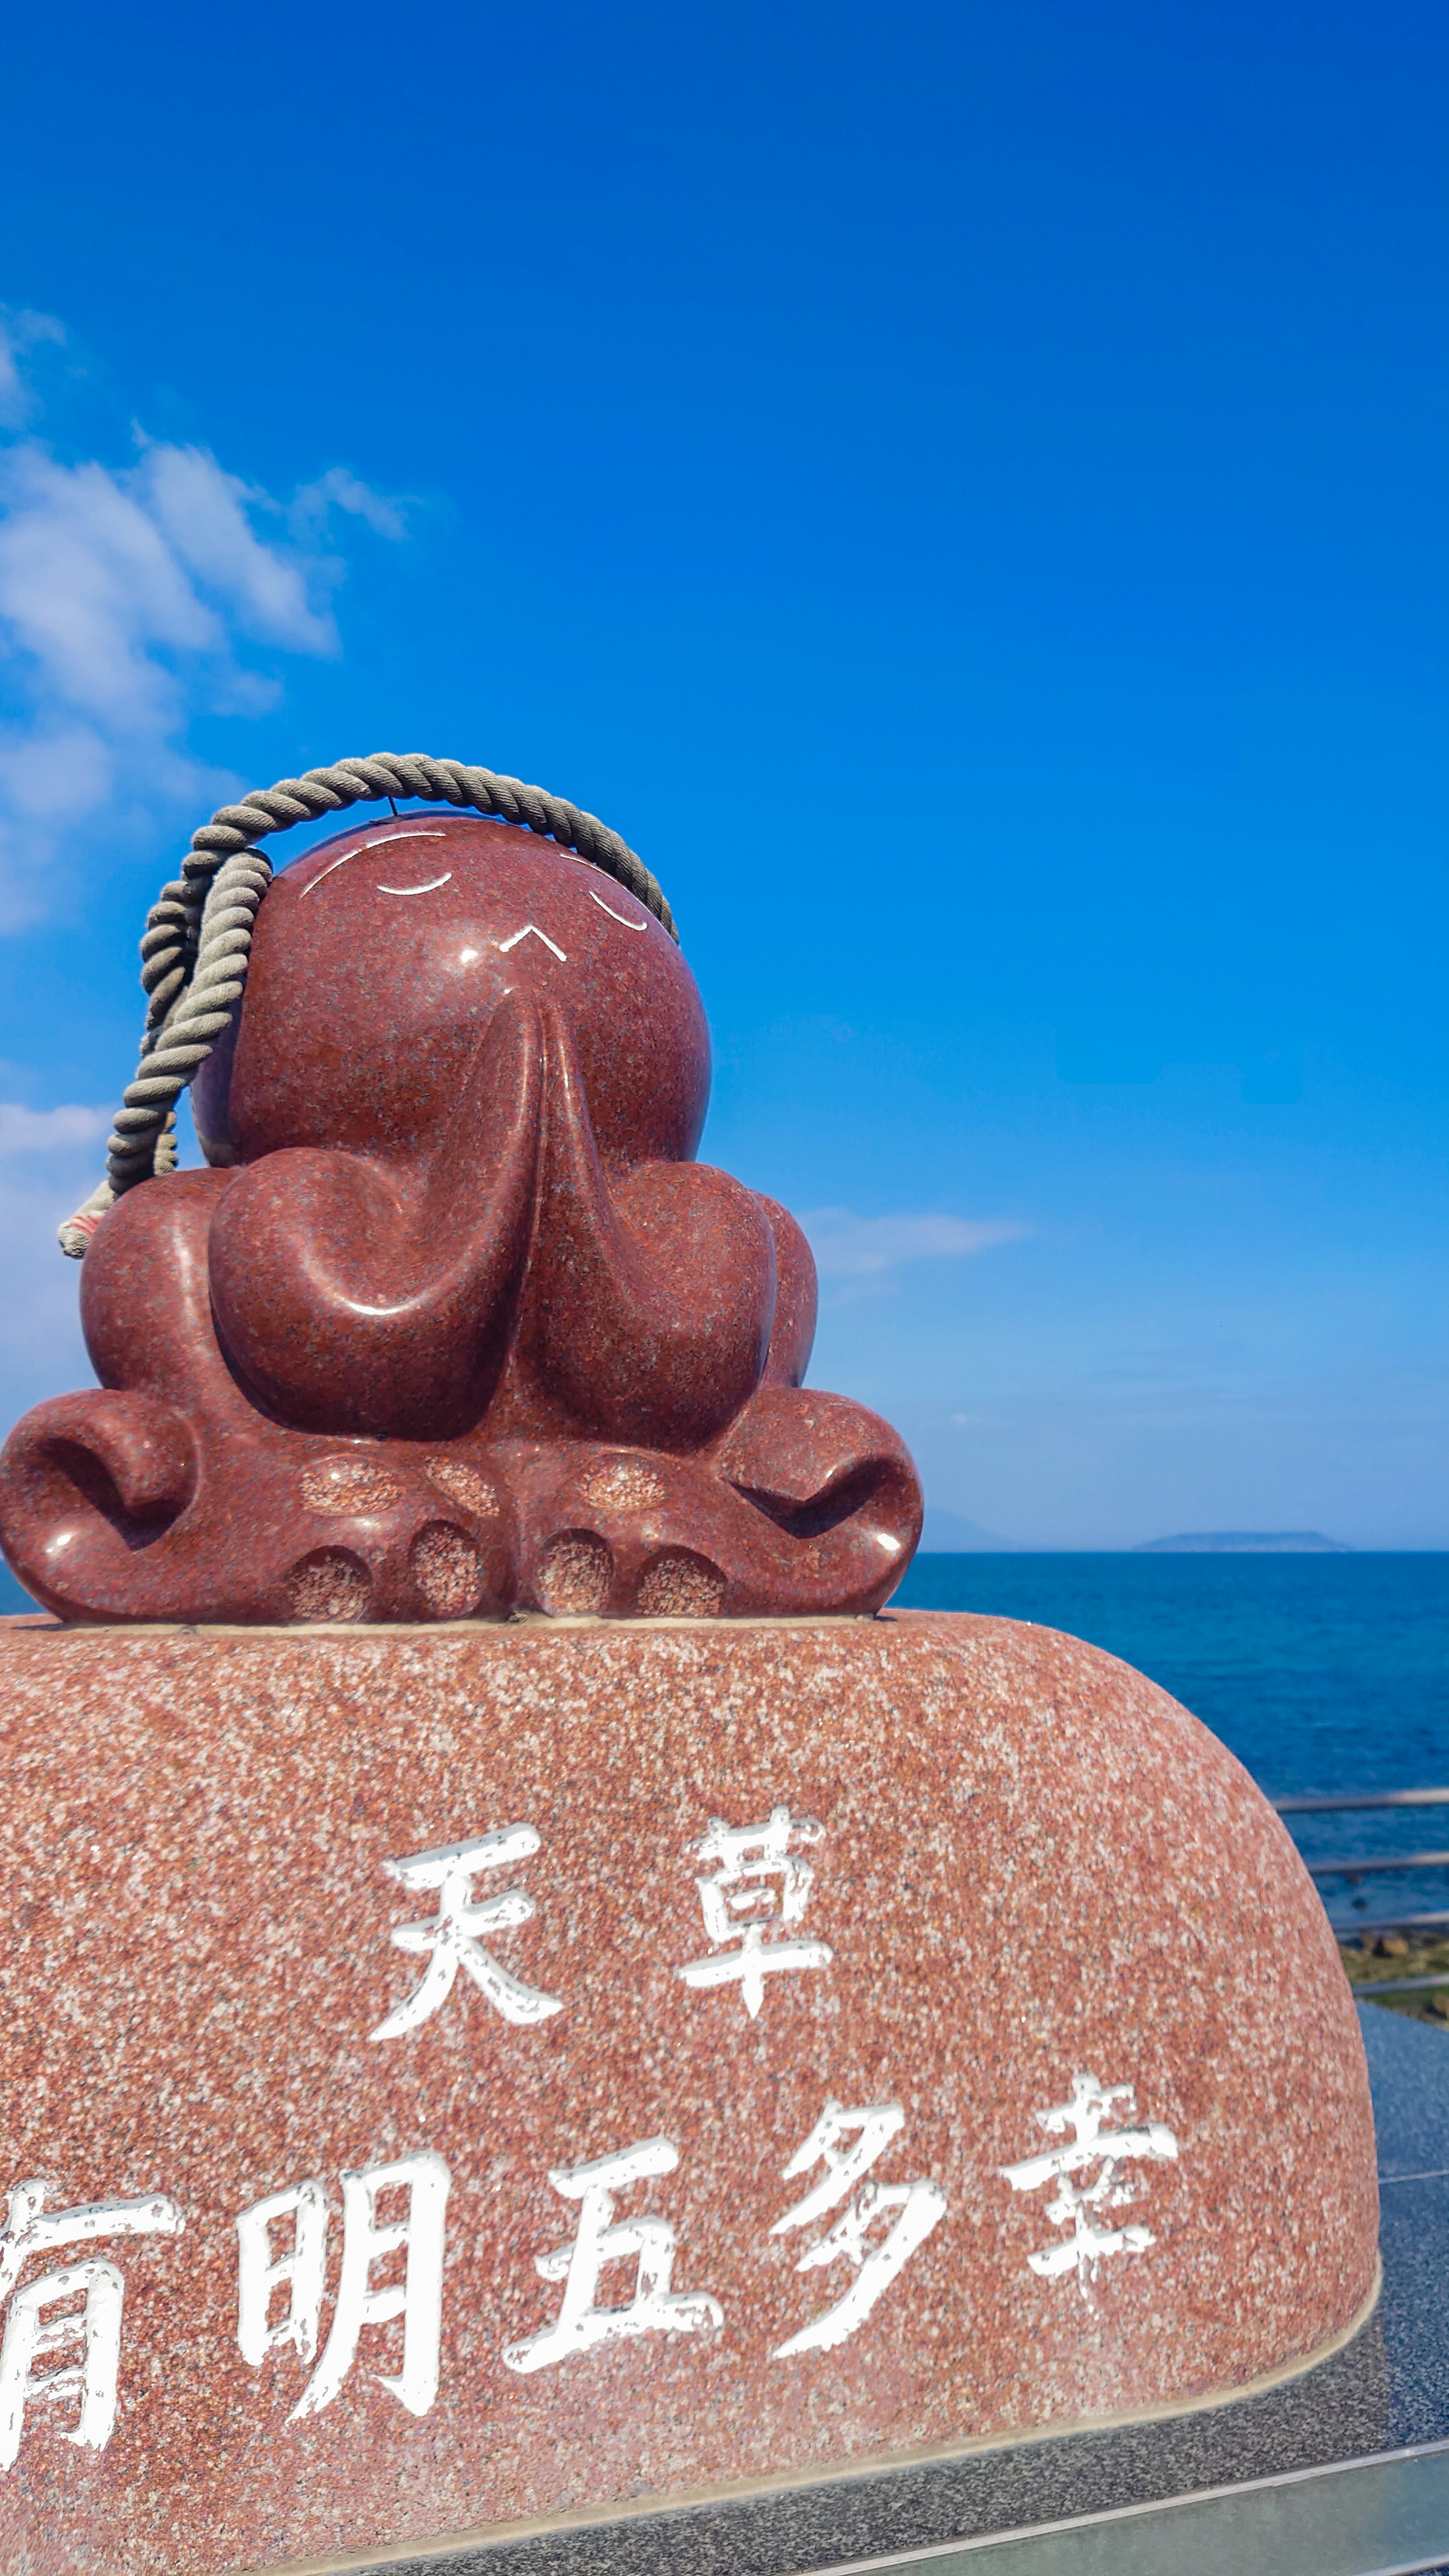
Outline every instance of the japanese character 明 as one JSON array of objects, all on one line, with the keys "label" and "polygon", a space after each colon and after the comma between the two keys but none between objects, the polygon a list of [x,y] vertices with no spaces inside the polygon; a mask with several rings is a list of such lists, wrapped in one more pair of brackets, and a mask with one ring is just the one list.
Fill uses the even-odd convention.
[{"label": "japanese character \u660e", "polygon": [[428,1957],[427,1969],[412,1992],[368,2036],[374,2042],[390,2040],[413,2030],[438,2010],[451,1992],[460,1967],[507,2023],[535,2025],[563,2009],[562,2002],[514,1978],[482,1945],[482,1936],[523,1925],[538,1912],[533,1898],[516,1886],[474,1902],[473,1882],[480,1874],[527,1859],[540,1849],[540,1837],[531,1825],[517,1824],[465,1842],[384,1863],[390,1874],[409,1890],[437,1890],[438,1912],[435,1921],[398,1926],[390,1938],[400,1950]]},{"label": "japanese character \u660e", "polygon": [[[529,2373],[598,2345],[651,2332],[684,2333],[722,2324],[722,2308],[711,2295],[672,2293],[669,2283],[676,2250],[675,2228],[663,2218],[650,2215],[615,2220],[615,2194],[635,2182],[673,2172],[680,2159],[670,2140],[659,2136],[575,2167],[550,2170],[549,2183],[564,2197],[580,2203],[577,2234],[570,2243],[534,2260],[543,2280],[564,2283],[562,2306],[554,2324],[504,2349],[503,2360],[514,2372]],[[605,2307],[594,2304],[604,2266],[627,2259],[636,2260],[634,2295],[624,2306]]]},{"label": "japanese character \u660e", "polygon": [[[362,2330],[402,2319],[403,2330],[401,2370],[378,2381],[413,2415],[427,2414],[437,2394],[441,2329],[445,2215],[451,2177],[447,2162],[432,2150],[418,2150],[394,2161],[342,2173],[343,2244],[335,2305],[326,2347],[289,2420],[315,2415],[334,2402],[355,2359]],[[305,2363],[317,2352],[326,2270],[328,2214],[325,2186],[314,2178],[265,2198],[238,2217],[238,2345],[246,2362],[258,2368],[268,2352],[291,2346]],[[373,2287],[372,2267],[401,2250],[406,2257],[403,2279]],[[289,2219],[293,2228],[290,2249],[274,2255],[270,2230]],[[379,2198],[392,2193],[406,2194],[402,2215],[380,2216]],[[270,2321],[271,2298],[280,2289],[287,2302],[278,2320]]]},{"label": "japanese character \u660e", "polygon": [[763,1824],[733,1828],[717,1817],[691,1851],[694,1857],[720,1864],[714,1875],[696,1879],[706,1932],[717,1954],[679,1967],[675,1973],[691,1988],[707,1990],[738,1983],[748,2016],[757,2017],[763,2001],[765,1977],[827,1967],[834,1953],[825,1941],[808,1937],[770,1938],[770,1933],[802,1922],[815,1872],[792,1846],[819,1843],[825,1830],[810,1818],[792,1818],[788,1806],[776,1806]]},{"label": "japanese character \u660e", "polygon": [[[0,2470],[9,2471],[18,2456],[27,2406],[78,2401],[77,2421],[61,2438],[99,2450],[105,2447],[115,2426],[125,2280],[119,2268],[108,2259],[90,2258],[41,2273],[17,2288],[23,2268],[30,2260],[67,2246],[84,2247],[120,2237],[179,2234],[185,2223],[176,2201],[162,2193],[44,2211],[47,2183],[35,2179],[9,2191],[7,2218],[0,2232],[0,2298],[8,2301],[0,2353]],[[36,2375],[32,2365],[79,2344],[80,2351],[55,2369]],[[74,2303],[46,2321],[42,2313],[64,2302]]]},{"label": "japanese character \u660e", "polygon": [[[856,2278],[841,2298],[772,2352],[772,2360],[837,2346],[854,2333],[946,2212],[947,2198],[934,2181],[917,2179],[900,2185],[863,2180],[868,2171],[904,2126],[904,2110],[895,2103],[848,2109],[828,2098],[819,2120],[784,2169],[784,2180],[794,2180],[822,2162],[826,2170],[811,2190],[771,2226],[775,2237],[814,2223],[856,2193],[835,2224],[794,2266],[799,2274],[831,2265],[842,2256],[856,2267]],[[867,2235],[879,2217],[899,2211],[887,2235],[872,2246]]]},{"label": "japanese character \u660e", "polygon": [[[1176,2161],[1180,2150],[1173,2132],[1158,2121],[1120,2129],[1103,2125],[1116,2104],[1129,2114],[1135,2111],[1135,2090],[1127,2083],[1105,2088],[1094,2075],[1074,2074],[1070,2100],[1034,2114],[1038,2127],[1051,2136],[1074,2132],[1069,2143],[999,2169],[1014,2191],[1031,2193],[1049,2181],[1058,2184],[1056,2196],[1045,2205],[1046,2219],[1073,2231],[1065,2240],[1027,2254],[1029,2268],[1045,2279],[1061,2278],[1075,2271],[1082,2296],[1089,2297],[1088,2283],[1097,2279],[1102,2259],[1121,2252],[1140,2253],[1156,2242],[1151,2230],[1141,2224],[1098,2226],[1097,2212],[1129,2205],[1140,2196],[1137,2180],[1118,2181],[1119,2167],[1130,2160]],[[1100,2169],[1092,2183],[1080,2188],[1071,2178],[1096,2164]]]}]

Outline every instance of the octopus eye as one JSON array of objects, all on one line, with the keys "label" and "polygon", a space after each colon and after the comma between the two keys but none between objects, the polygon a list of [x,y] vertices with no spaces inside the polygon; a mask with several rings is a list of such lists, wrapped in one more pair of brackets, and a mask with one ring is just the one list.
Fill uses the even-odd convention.
[{"label": "octopus eye", "polygon": [[632,921],[617,913],[591,885],[587,890],[592,900],[614,920],[628,931],[642,933],[648,930],[648,921]]},{"label": "octopus eye", "polygon": [[[337,869],[356,857],[396,841],[415,838],[443,838],[447,835],[439,830],[415,829],[380,835],[358,843],[334,859],[303,889],[302,900],[307,899]],[[389,893],[408,893],[429,891],[435,888],[422,886],[407,889],[379,886],[377,890]],[[434,881],[434,886],[447,882],[446,877]]]}]

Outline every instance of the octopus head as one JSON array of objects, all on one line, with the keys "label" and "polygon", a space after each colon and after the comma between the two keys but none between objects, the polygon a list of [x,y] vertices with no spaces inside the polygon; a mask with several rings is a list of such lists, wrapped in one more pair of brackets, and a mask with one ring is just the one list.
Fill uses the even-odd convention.
[{"label": "octopus head", "polygon": [[437,1136],[498,1007],[511,994],[527,995],[566,1024],[600,1157],[615,1170],[693,1157],[708,1100],[708,1031],[698,989],[675,941],[638,899],[591,864],[520,828],[479,819],[424,812],[354,827],[317,847],[274,880],[258,915],[245,994],[232,1024],[195,1081],[197,1132],[212,1163],[249,1163],[284,1147],[329,1146],[406,1161]]}]

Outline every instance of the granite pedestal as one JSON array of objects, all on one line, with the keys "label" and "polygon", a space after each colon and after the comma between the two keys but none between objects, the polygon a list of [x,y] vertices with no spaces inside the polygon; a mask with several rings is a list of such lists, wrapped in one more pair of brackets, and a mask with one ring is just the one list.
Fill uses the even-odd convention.
[{"label": "granite pedestal", "polygon": [[[1374,2140],[1360,2031],[1322,1908],[1282,1826],[1228,1752],[1158,1688],[1092,1647],[1006,1621],[903,1613],[870,1620],[574,1622],[277,1631],[10,1624],[3,1637],[7,1794],[0,1820],[8,2220],[0,2245],[0,2563],[35,2576],[192,2576],[322,2561],[618,2569],[676,2564],[770,2576],[1080,2509],[1074,2460],[1208,2457],[1265,2406],[1304,2427],[1340,2383],[1363,2395],[1377,2277]],[[1175,2433],[1125,2421],[1185,2409]]]}]

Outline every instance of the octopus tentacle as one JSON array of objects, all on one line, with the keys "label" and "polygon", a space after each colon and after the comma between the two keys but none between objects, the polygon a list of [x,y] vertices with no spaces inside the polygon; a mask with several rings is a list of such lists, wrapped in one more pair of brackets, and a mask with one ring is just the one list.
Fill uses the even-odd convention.
[{"label": "octopus tentacle", "polygon": [[211,1299],[221,1339],[240,1375],[277,1414],[305,1429],[427,1438],[456,1436],[479,1418],[502,1366],[528,1247],[537,1161],[542,1069],[536,1015],[524,996],[512,994],[497,1008],[471,1065],[443,1145],[419,1186],[410,1189],[395,1169],[365,1156],[324,1148],[292,1148],[268,1155],[235,1175],[213,1223],[210,1245]]},{"label": "octopus tentacle", "polygon": [[696,1164],[645,1163],[611,1187],[599,1160],[572,1041],[560,1015],[550,1009],[546,1018],[547,1075],[537,1225],[521,1348],[527,1369],[579,1430],[668,1450],[695,1446],[717,1435],[753,1395],[765,1365],[776,1302],[776,1255],[769,1220],[755,1196],[725,1174]]}]

